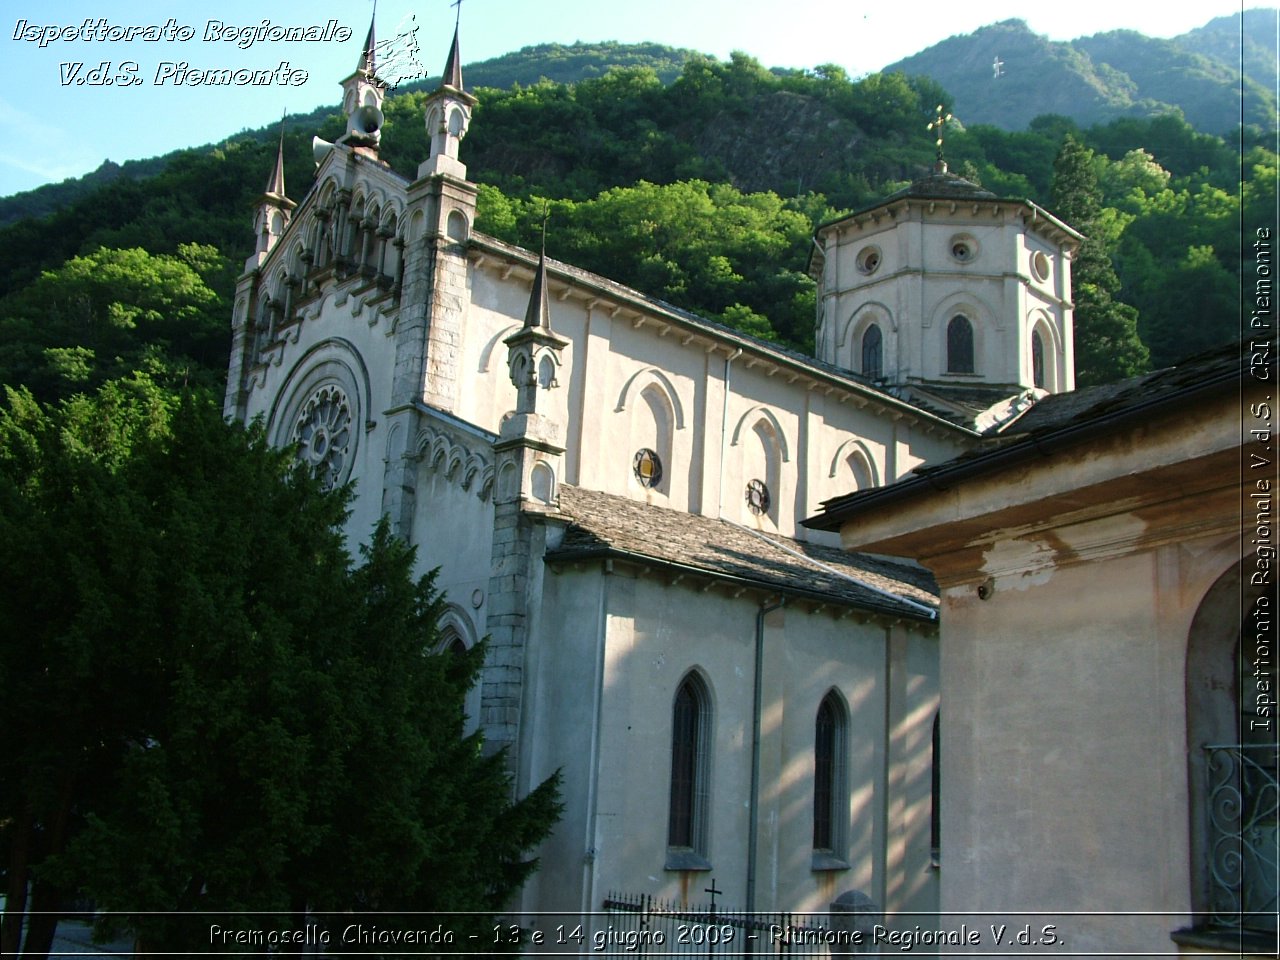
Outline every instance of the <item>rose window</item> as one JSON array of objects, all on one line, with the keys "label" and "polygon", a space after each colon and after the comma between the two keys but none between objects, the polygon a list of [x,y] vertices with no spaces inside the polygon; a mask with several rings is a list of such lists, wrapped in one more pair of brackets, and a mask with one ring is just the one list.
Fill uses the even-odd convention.
[{"label": "rose window", "polygon": [[303,407],[297,418],[293,438],[298,447],[298,458],[309,467],[327,489],[345,481],[345,472],[349,466],[353,438],[351,407],[345,394],[337,385],[327,385],[316,391]]}]

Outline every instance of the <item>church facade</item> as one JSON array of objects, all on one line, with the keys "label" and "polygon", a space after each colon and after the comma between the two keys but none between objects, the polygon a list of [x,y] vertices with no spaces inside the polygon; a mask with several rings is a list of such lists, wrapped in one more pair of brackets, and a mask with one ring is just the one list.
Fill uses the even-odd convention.
[{"label": "church facade", "polygon": [[1078,235],[1030,202],[998,198],[943,171],[819,231],[812,267],[819,283],[818,358],[803,356],[674,308],[616,282],[495,239],[475,229],[476,190],[458,153],[475,101],[462,82],[456,33],[441,84],[425,106],[431,149],[410,181],[378,159],[382,98],[372,31],[355,73],[343,82],[347,135],[322,153],[313,185],[297,203],[287,197],[279,162],[257,207],[257,245],[237,286],[225,413],[236,420],[264,419],[268,432],[332,484],[354,483],[348,539],[357,544],[385,514],[448,594],[445,646],[487,641],[487,661],[467,709],[492,749],[506,749],[519,793],[561,770],[565,811],[517,908],[552,913],[599,910],[610,891],[700,902],[713,880],[726,903],[745,910],[822,910],[843,891],[862,890],[891,913],[937,910],[939,880],[936,749],[939,672],[936,586],[919,565],[841,551],[837,536],[800,527],[827,499],[892,483],[919,465],[958,456],[1044,395],[1072,387],[1069,260]]}]

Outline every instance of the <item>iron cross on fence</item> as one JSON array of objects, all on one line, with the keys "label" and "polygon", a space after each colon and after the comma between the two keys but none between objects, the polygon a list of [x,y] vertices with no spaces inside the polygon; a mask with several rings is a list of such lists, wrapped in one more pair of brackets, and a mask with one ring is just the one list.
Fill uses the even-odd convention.
[{"label": "iron cross on fence", "polygon": [[714,876],[711,881],[711,886],[703,891],[711,894],[711,899],[710,910],[714,913],[716,906],[716,895],[725,893],[723,892],[725,891],[717,889]]}]

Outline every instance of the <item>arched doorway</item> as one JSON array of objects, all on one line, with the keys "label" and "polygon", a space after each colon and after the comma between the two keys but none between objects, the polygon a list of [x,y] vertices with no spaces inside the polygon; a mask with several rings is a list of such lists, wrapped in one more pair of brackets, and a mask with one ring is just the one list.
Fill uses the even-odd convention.
[{"label": "arched doorway", "polygon": [[1198,926],[1274,933],[1277,928],[1277,848],[1280,841],[1277,818],[1280,802],[1277,786],[1276,650],[1268,596],[1252,597],[1242,589],[1243,563],[1224,573],[1207,592],[1193,619],[1188,638],[1186,669],[1187,740],[1192,899]]}]

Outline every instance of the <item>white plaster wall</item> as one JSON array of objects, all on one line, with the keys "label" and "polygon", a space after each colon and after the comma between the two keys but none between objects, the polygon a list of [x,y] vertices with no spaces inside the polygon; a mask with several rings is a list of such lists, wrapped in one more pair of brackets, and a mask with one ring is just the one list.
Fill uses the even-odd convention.
[{"label": "white plaster wall", "polygon": [[[617,312],[613,306],[568,295],[553,281],[551,302],[552,328],[568,340],[557,389],[544,396],[548,410],[564,424],[564,481],[676,509],[725,518],[787,536],[811,536],[797,522],[817,511],[823,499],[849,492],[845,469],[831,477],[831,461],[850,438],[862,440],[880,483],[890,480],[927,458],[956,455],[964,441],[941,430],[928,434],[866,402],[815,388],[787,371],[746,352],[732,357],[728,344],[709,348],[705,340],[695,344],[677,329],[663,330],[656,318]],[[505,265],[471,266],[471,299],[463,349],[465,371],[459,415],[493,431],[513,404],[515,395],[507,374],[504,338],[520,324],[529,297],[529,284],[519,271],[502,280]],[[652,443],[653,429],[639,394],[646,386],[657,386],[670,400],[672,414],[665,489],[645,489],[633,478],[632,463],[637,450]],[[779,462],[770,493],[774,505],[768,517],[756,517],[745,507],[746,480],[767,477],[752,427],[764,415],[777,423]],[[726,362],[730,395],[725,395]]]},{"label": "white plaster wall", "polygon": [[[415,571],[418,575],[439,567],[437,586],[445,592],[450,600],[465,610],[477,636],[483,635],[490,575],[494,510],[491,497],[481,497],[478,478],[468,490],[461,486],[460,477],[447,475],[443,467],[437,468],[428,462],[420,464],[416,474],[416,503],[410,539],[417,551]],[[478,605],[474,602],[476,591],[480,591]]]},{"label": "white plaster wall", "polygon": [[[904,233],[895,230],[895,220],[887,217],[881,224],[869,224],[829,240],[826,249],[826,267],[819,283],[819,291],[827,298],[823,328],[816,344],[818,356],[825,361],[852,370],[859,370],[862,344],[856,334],[858,311],[868,304],[876,304],[889,318],[890,322],[881,326],[885,336],[884,369],[887,376],[892,376],[900,365],[899,361],[906,346],[898,329],[903,305],[898,274],[912,263],[911,247]],[[880,267],[868,274],[859,269],[858,261],[871,248],[877,249],[881,257]]]},{"label": "white plaster wall", "polygon": [[[597,908],[610,890],[700,901],[714,875],[728,905],[745,906],[756,603],[749,595],[734,599],[719,588],[698,592],[617,564],[609,575],[597,563],[547,572],[537,652],[538,702],[531,782],[562,769],[566,814],[541,852],[545,865],[524,898],[524,909]],[[936,696],[935,641],[895,628],[898,667],[891,680],[901,699],[891,704],[885,627],[785,607],[766,616],[756,909],[823,910],[836,895],[853,888],[892,898],[896,909],[937,905],[927,874],[928,818],[919,793],[928,790],[928,765],[890,771],[889,750],[927,751]],[[700,671],[709,689],[713,712],[708,854],[711,872],[666,871],[672,708],[677,687],[692,668]],[[814,724],[821,699],[833,688],[848,706],[846,781],[849,791],[846,871],[814,871],[812,845]],[[898,854],[889,882],[883,852],[890,829],[907,854]],[[904,818],[890,826],[885,817],[890,778],[902,795],[894,802]],[[600,722],[598,743],[590,735],[597,716]]]},{"label": "white plaster wall", "polygon": [[971,585],[944,590],[942,659],[943,701],[942,910],[1171,911],[1162,916],[1055,918],[1070,948],[1113,955],[1173,949],[1168,934],[1186,924],[1190,901],[1185,661],[1188,628],[1203,594],[1232,562],[1234,543],[1189,543],[997,580],[992,598],[980,601]]},{"label": "white plaster wall", "polygon": [[884,905],[887,919],[911,926],[925,918],[913,914],[933,914],[939,907],[939,872],[932,856],[931,835],[933,753],[932,748],[933,720],[939,709],[938,641],[936,633],[897,624],[887,632],[886,668],[883,683],[888,701],[885,755],[886,801],[883,830],[885,868],[882,883],[872,892],[877,902]]},{"label": "white plaster wall", "polygon": [[469,263],[468,276],[471,287],[470,301],[463,328],[462,358],[459,401],[455,411],[462,418],[494,433],[498,432],[503,415],[516,409],[516,390],[510,379],[507,366],[508,348],[502,341],[520,328],[529,299],[529,284],[518,282],[514,277],[504,284],[490,272],[477,269]]},{"label": "white plaster wall", "polygon": [[[839,894],[855,888],[880,898],[884,885],[884,818],[888,785],[886,778],[887,658],[884,628],[794,608],[770,615],[767,624],[762,742],[761,847],[760,909],[824,910]],[[845,732],[847,805],[843,850],[837,851],[850,865],[849,870],[813,870],[813,786],[815,722],[819,705],[832,689],[846,705],[848,725]]]},{"label": "white plaster wall", "polygon": [[540,600],[541,633],[533,638],[527,660],[535,665],[536,685],[529,693],[534,699],[531,728],[523,732],[530,784],[540,783],[558,770],[562,777],[561,793],[564,809],[559,822],[538,852],[542,864],[523,890],[522,909],[548,912],[598,910],[601,903],[591,904],[595,868],[613,852],[599,849],[593,815],[597,770],[604,759],[594,734],[601,709],[599,676],[603,658],[603,611],[607,593],[614,587],[615,578],[601,576],[597,567],[589,564],[585,569],[547,569],[544,573],[544,593]]}]

